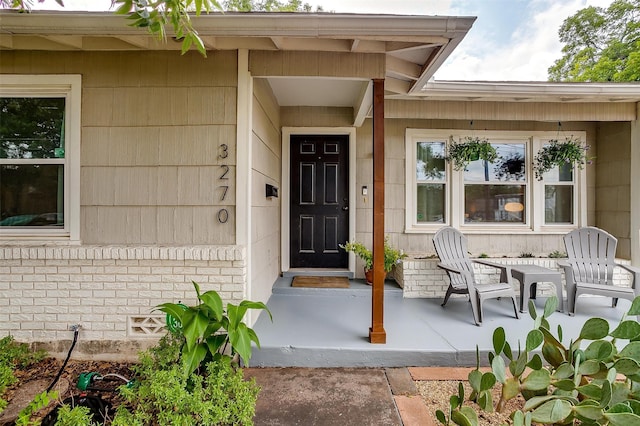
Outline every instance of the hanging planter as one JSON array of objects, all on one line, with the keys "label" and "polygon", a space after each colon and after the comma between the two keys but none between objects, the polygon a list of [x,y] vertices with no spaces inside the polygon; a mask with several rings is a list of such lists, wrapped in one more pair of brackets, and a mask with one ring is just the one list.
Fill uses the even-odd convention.
[{"label": "hanging planter", "polygon": [[447,160],[452,162],[455,170],[464,170],[469,163],[480,159],[489,162],[495,161],[498,157],[497,151],[489,142],[487,138],[471,137],[465,137],[461,143],[452,142],[448,150]]},{"label": "hanging planter", "polygon": [[566,165],[576,166],[582,170],[585,164],[591,164],[592,158],[587,157],[586,151],[589,149],[589,146],[585,145],[578,139],[571,137],[561,142],[556,139],[550,140],[549,144],[540,149],[534,159],[534,164],[533,166],[537,180],[542,180],[544,174],[555,167]]}]

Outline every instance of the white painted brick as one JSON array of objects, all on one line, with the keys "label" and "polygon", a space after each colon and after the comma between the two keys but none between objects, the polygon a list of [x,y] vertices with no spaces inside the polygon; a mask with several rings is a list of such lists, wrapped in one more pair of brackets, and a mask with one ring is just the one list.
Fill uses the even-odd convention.
[{"label": "white painted brick", "polygon": [[44,322],[38,321],[30,321],[28,322],[21,322],[21,327],[20,325],[21,330],[40,330],[44,329]]},{"label": "white painted brick", "polygon": [[34,300],[30,298],[17,297],[15,298],[10,299],[10,305],[19,306],[30,306],[34,304]]},{"label": "white painted brick", "polygon": [[48,305],[50,306],[45,306],[44,309],[46,313],[59,314],[64,314],[68,313],[69,309],[67,306],[60,306]]},{"label": "white painted brick", "polygon": [[33,334],[33,339],[36,341],[42,341],[55,340],[58,333],[54,332],[46,331],[41,330],[39,331],[34,331]]}]

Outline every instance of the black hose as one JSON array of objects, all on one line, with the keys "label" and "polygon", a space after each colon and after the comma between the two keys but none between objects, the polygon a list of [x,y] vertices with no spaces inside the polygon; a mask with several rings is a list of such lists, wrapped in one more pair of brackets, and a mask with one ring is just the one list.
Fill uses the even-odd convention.
[{"label": "black hose", "polygon": [[79,331],[80,327],[76,327],[75,326],[74,331],[73,341],[66,358],[63,364],[58,372],[56,376],[49,386],[46,391],[49,392],[53,388],[60,378],[70,358],[72,352],[76,344]]}]

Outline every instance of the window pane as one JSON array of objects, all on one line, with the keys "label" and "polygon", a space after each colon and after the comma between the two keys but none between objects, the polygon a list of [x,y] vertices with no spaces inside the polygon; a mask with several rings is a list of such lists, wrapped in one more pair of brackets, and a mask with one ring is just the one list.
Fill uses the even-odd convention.
[{"label": "window pane", "polygon": [[417,189],[417,223],[423,223],[430,222],[443,223],[445,215],[445,184],[418,184]]},{"label": "window pane", "polygon": [[417,147],[416,176],[418,181],[422,181],[445,180],[445,142],[418,142]]},{"label": "window pane", "polygon": [[545,185],[545,223],[573,223],[573,185]]},{"label": "window pane", "polygon": [[573,166],[569,164],[564,165],[559,167],[555,167],[542,175],[545,182],[573,182]]},{"label": "window pane", "polygon": [[464,171],[464,181],[485,182],[510,181],[525,182],[526,178],[525,143],[492,143],[491,145],[497,150],[498,157],[494,162],[488,163],[482,160],[476,160],[471,162]]},{"label": "window pane", "polygon": [[0,158],[23,159],[46,158],[64,158],[64,131],[63,124],[64,120],[65,98],[0,98]]},{"label": "window pane", "polygon": [[482,222],[513,222],[524,223],[525,219],[525,185],[465,185],[465,223]]},{"label": "window pane", "polygon": [[63,227],[64,187],[64,167],[60,165],[1,165],[0,170],[0,226],[44,226]]}]

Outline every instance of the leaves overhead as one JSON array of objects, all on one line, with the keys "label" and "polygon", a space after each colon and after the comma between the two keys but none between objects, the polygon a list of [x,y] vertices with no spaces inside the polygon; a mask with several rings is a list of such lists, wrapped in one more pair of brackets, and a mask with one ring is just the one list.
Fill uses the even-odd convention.
[{"label": "leaves overhead", "polygon": [[565,20],[559,31],[560,40],[564,45],[562,51],[563,55],[548,71],[550,81],[601,82],[613,82],[640,81],[640,0],[614,0],[607,9],[591,6],[580,10],[574,15]]}]

